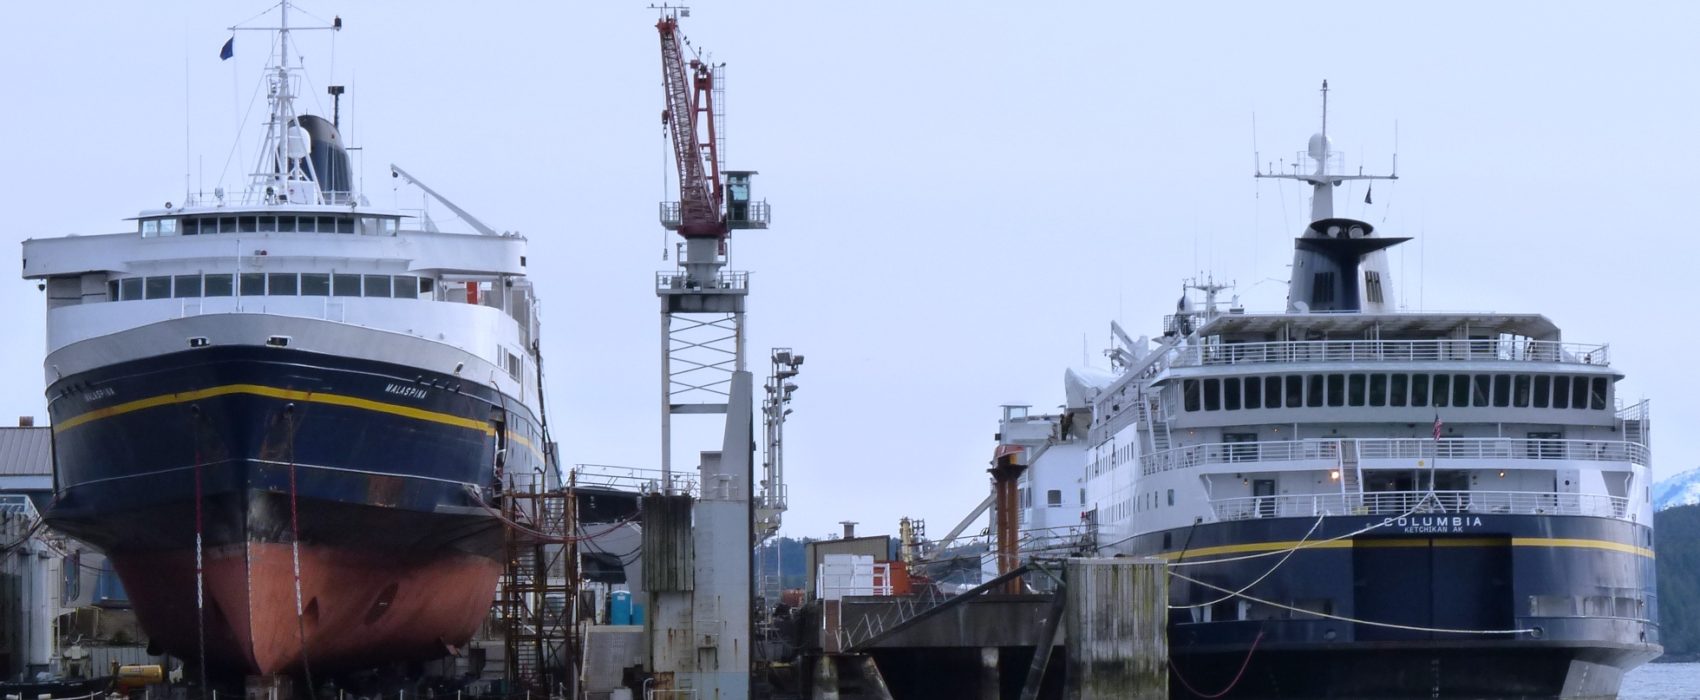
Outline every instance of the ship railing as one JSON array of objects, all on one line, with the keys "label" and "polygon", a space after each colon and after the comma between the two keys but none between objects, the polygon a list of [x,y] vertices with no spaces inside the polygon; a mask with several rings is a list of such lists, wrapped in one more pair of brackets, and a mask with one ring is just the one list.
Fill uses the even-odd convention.
[{"label": "ship railing", "polygon": [[697,496],[701,494],[696,474],[688,471],[675,470],[668,476],[658,469],[596,464],[575,464],[572,468],[572,477],[577,488],[601,488],[645,494],[665,492],[670,482],[670,493]]},{"label": "ship railing", "polygon": [[1398,516],[1408,513],[1429,515],[1436,514],[1554,515],[1607,517],[1625,520],[1628,513],[1628,498],[1607,495],[1553,492],[1464,490],[1460,491],[1386,491],[1355,493],[1325,493],[1238,497],[1210,500],[1212,509],[1218,521],[1266,518],[1356,515]]},{"label": "ship railing", "polygon": [[[1650,450],[1644,443],[1624,441],[1565,439],[1485,438],[1446,438],[1438,441],[1426,438],[1374,438],[1354,440],[1357,458],[1365,462],[1376,460],[1519,460],[1568,460],[1650,465]],[[1311,468],[1324,468],[1338,464],[1342,440],[1304,440],[1216,443],[1181,446],[1140,456],[1143,475],[1209,465],[1258,464],[1274,462],[1312,462]]]},{"label": "ship railing", "polygon": [[1449,438],[1438,440],[1422,438],[1358,439],[1357,446],[1359,458],[1363,460],[1392,459],[1467,460],[1569,460],[1631,463],[1649,465],[1650,452],[1647,446],[1638,442],[1572,439],[1474,438]]},{"label": "ship railing", "polygon": [[1217,464],[1286,462],[1301,461],[1323,463],[1327,465],[1337,464],[1341,447],[1341,440],[1300,440],[1220,443],[1210,443],[1180,446],[1141,456],[1142,473],[1148,475],[1165,471]]},{"label": "ship railing", "polygon": [[1432,340],[1326,340],[1194,345],[1177,349],[1170,366],[1207,366],[1253,364],[1319,362],[1517,361],[1608,366],[1610,358],[1609,345],[1530,340],[1475,340],[1436,339]]}]

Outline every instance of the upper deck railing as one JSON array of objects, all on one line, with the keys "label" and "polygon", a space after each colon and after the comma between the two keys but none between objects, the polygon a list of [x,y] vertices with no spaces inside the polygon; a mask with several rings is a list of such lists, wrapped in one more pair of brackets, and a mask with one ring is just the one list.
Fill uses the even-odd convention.
[{"label": "upper deck railing", "polygon": [[1645,444],[1634,442],[1594,440],[1504,438],[1449,438],[1437,441],[1423,438],[1346,439],[1213,443],[1182,446],[1142,455],[1140,459],[1143,474],[1211,465],[1250,465],[1273,462],[1310,462],[1318,464],[1340,464],[1343,449],[1353,449],[1357,464],[1389,459],[1490,460],[1569,460],[1650,464],[1650,450]]},{"label": "upper deck railing", "polygon": [[1609,365],[1609,345],[1549,341],[1463,340],[1325,340],[1195,345],[1177,349],[1168,364],[1175,367],[1279,363],[1329,362],[1422,362],[1427,361],[1466,362],[1518,361],[1605,366]]}]

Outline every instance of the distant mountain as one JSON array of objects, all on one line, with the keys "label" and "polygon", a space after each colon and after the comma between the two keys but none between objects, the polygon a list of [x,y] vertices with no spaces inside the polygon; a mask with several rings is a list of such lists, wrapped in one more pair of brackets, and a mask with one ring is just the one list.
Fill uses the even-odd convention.
[{"label": "distant mountain", "polygon": [[1662,511],[1675,506],[1700,504],[1700,467],[1677,474],[1655,483],[1652,488],[1652,498],[1656,511]]}]

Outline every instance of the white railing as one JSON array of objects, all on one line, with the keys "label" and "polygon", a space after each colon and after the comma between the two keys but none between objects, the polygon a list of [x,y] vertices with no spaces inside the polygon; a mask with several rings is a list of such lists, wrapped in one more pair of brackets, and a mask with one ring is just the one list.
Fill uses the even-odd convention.
[{"label": "white railing", "polygon": [[[575,464],[571,470],[571,478],[576,488],[601,488],[646,494],[663,492],[667,483],[663,478],[663,472],[659,469],[593,464]],[[700,495],[697,474],[689,471],[674,470],[670,475],[673,494]]]},{"label": "white railing", "polygon": [[[1566,439],[1482,438],[1448,438],[1437,441],[1425,438],[1353,439],[1358,460],[1396,459],[1521,460],[1569,460],[1650,464],[1650,450],[1646,445],[1634,442]],[[1188,445],[1140,456],[1143,475],[1198,466],[1303,461],[1338,463],[1342,440],[1298,440]]]},{"label": "white railing", "polygon": [[1181,446],[1141,456],[1142,473],[1148,475],[1163,471],[1215,464],[1256,463],[1303,461],[1323,461],[1331,464],[1338,462],[1341,446],[1340,440],[1297,440],[1229,443],[1211,443]]},{"label": "white railing", "polygon": [[1413,512],[1420,514],[1501,514],[1591,516],[1625,519],[1628,507],[1628,498],[1596,494],[1508,491],[1396,491],[1392,492],[1337,493],[1240,497],[1210,500],[1211,505],[1217,520],[1231,520],[1285,517],[1314,517],[1326,515],[1372,515],[1395,516]]},{"label": "white railing", "polygon": [[1357,440],[1359,459],[1425,459],[1562,460],[1629,462],[1642,465],[1649,464],[1650,453],[1646,445],[1632,442],[1566,439],[1481,438],[1452,438],[1437,440],[1417,438]]},{"label": "white railing", "polygon": [[680,271],[662,271],[656,273],[656,287],[658,291],[664,292],[748,290],[748,271],[722,271],[716,274],[714,281],[706,288],[698,286],[689,279],[688,273]]},{"label": "white railing", "polygon": [[1331,340],[1197,345],[1176,349],[1176,355],[1169,361],[1171,366],[1194,366],[1309,362],[1522,361],[1609,366],[1609,345],[1599,344],[1564,343],[1555,341],[1438,340]]}]

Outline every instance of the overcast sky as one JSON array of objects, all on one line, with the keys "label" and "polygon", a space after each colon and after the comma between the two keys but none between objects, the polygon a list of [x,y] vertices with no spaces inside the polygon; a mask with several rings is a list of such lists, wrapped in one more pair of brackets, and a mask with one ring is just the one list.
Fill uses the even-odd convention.
[{"label": "overcast sky", "polygon": [[[1691,203],[1697,188],[1700,5],[1688,3],[1127,3],[709,2],[695,4],[683,30],[728,67],[729,166],[760,171],[755,192],[773,203],[773,229],[736,235],[733,267],[753,271],[748,343],[759,374],[769,347],[788,344],[807,357],[787,431],[792,535],[824,535],[851,518],[866,532],[895,532],[899,516],[926,517],[939,535],[983,497],[1000,404],[1060,405],[1063,370],[1084,360],[1102,367],[1110,319],[1154,336],[1186,277],[1205,272],[1235,282],[1250,311],[1281,311],[1291,238],[1306,224],[1304,191],[1251,178],[1254,142],[1265,160],[1290,159],[1318,127],[1318,83],[1331,82],[1330,133],[1353,167],[1386,170],[1398,139],[1400,181],[1376,186],[1372,207],[1358,189],[1339,198],[1339,211],[1415,240],[1394,250],[1392,286],[1408,309],[1538,312],[1553,318],[1569,342],[1610,342],[1623,399],[1652,398],[1657,477],[1700,466],[1693,287],[1700,250]],[[654,467],[658,459],[658,306],[650,285],[671,242],[654,220],[665,179],[658,45],[648,2],[309,2],[303,8],[324,19],[341,14],[344,32],[301,37],[315,101],[331,82],[349,85],[343,113],[373,204],[418,207],[417,190],[395,190],[384,165],[396,162],[495,228],[526,234],[543,301],[551,419],[567,462]],[[230,25],[266,9],[266,2],[63,2],[14,3],[0,27],[0,60],[10,102],[1,113],[6,241],[123,230],[122,218],[182,197],[186,182],[239,187],[238,164],[252,160],[264,101],[247,114],[263,62],[264,35],[243,32],[230,62],[217,59]],[[42,415],[43,294],[22,280],[6,283],[0,415]],[[680,444],[679,456],[714,445]]]}]

